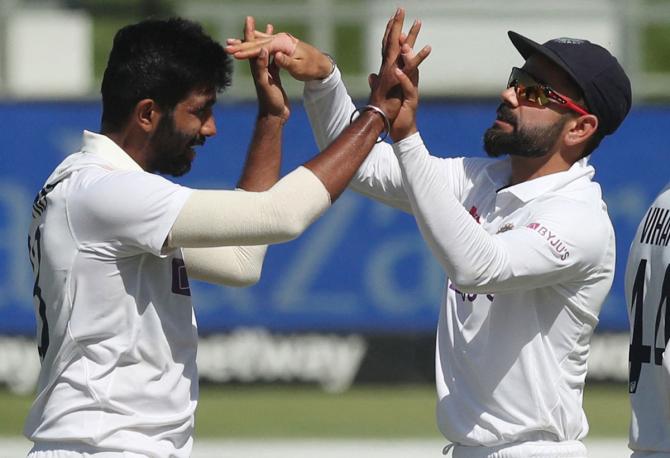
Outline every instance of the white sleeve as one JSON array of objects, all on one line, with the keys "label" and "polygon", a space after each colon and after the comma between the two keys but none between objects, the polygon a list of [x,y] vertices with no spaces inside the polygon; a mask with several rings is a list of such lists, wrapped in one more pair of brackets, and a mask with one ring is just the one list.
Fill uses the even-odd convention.
[{"label": "white sleeve", "polygon": [[80,177],[76,183],[77,189],[73,189],[67,202],[67,212],[72,231],[79,244],[114,257],[130,256],[143,252],[148,252],[161,256],[163,244],[176,218],[192,191],[156,175],[141,171],[93,171]]},{"label": "white sleeve", "polygon": [[260,278],[267,245],[258,246],[233,246],[202,248],[186,248],[182,249],[187,270],[189,277],[199,280],[229,286],[249,286],[257,283]]},{"label": "white sleeve", "polygon": [[184,205],[174,223],[167,243],[168,247],[194,248],[241,245],[260,245],[283,242],[296,238],[330,206],[330,196],[324,185],[315,174],[305,167],[300,167],[281,179],[269,191],[259,192],[211,190],[195,190]]},{"label": "white sleeve", "polygon": [[[325,79],[305,82],[304,91],[304,105],[319,149],[323,150],[335,139],[350,122],[351,115],[356,108],[343,83],[339,69],[335,68],[334,72]],[[386,204],[407,212],[412,212],[402,182],[402,176],[397,160],[390,145],[383,142],[374,146],[369,155],[352,179],[349,186],[352,190]]]},{"label": "white sleeve", "polygon": [[[576,202],[568,202],[564,199],[546,203],[541,213],[532,215],[532,223],[493,236],[474,220],[455,195],[453,189],[445,182],[444,175],[429,159],[428,153],[420,138],[413,136],[394,145],[403,173],[414,214],[424,239],[455,285],[464,292],[481,293],[494,293],[545,286],[578,277],[598,267],[607,247],[603,242],[603,234],[610,233],[601,220],[593,217],[594,210]],[[566,221],[565,214],[572,214],[572,220]],[[575,218],[584,224],[576,224]]]}]

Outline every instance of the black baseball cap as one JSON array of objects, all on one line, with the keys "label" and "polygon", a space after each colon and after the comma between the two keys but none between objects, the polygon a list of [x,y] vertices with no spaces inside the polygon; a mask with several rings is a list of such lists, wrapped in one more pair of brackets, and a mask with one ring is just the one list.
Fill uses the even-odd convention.
[{"label": "black baseball cap", "polygon": [[508,31],[508,35],[513,44],[525,60],[532,54],[538,53],[546,57],[565,71],[571,77],[581,90],[588,109],[593,114],[597,116],[599,121],[599,130],[604,135],[609,135],[617,129],[630,110],[632,97],[630,81],[616,58],[607,50],[601,46],[582,39],[568,38],[558,38],[550,40],[541,45],[513,31]]}]

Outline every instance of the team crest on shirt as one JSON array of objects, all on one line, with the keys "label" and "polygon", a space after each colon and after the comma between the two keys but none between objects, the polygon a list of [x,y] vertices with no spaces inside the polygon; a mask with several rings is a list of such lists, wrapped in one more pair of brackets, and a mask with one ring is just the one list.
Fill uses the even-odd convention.
[{"label": "team crest on shirt", "polygon": [[497,234],[498,234],[511,230],[515,227],[514,226],[512,223],[508,223],[503,225],[498,229]]},{"label": "team crest on shirt", "polygon": [[191,296],[191,293],[187,273],[185,264],[183,260],[184,259],[174,258],[172,260],[172,292],[176,294],[187,296]]}]

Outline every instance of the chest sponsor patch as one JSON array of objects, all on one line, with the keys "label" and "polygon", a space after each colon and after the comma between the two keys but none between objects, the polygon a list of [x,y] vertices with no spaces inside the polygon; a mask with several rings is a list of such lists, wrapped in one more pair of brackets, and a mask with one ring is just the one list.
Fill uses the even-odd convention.
[{"label": "chest sponsor patch", "polygon": [[185,264],[183,260],[184,259],[174,258],[172,260],[172,292],[179,295],[190,296],[191,294],[187,273]]},{"label": "chest sponsor patch", "polygon": [[558,236],[545,226],[539,223],[531,223],[526,226],[530,229],[535,231],[547,241],[556,255],[562,260],[566,260],[570,256],[570,252],[568,251],[567,246]]}]

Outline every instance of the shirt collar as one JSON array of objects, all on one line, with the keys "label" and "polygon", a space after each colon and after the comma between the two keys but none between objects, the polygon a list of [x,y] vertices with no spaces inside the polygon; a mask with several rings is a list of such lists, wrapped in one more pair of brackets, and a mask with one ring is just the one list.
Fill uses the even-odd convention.
[{"label": "shirt collar", "polygon": [[121,148],[112,140],[108,137],[104,135],[95,133],[85,130],[83,133],[83,141],[82,152],[96,155],[101,157],[115,169],[119,170],[136,171],[144,171],[141,167]]},{"label": "shirt collar", "polygon": [[584,178],[591,181],[595,173],[595,169],[588,162],[588,158],[583,158],[574,163],[568,170],[563,171],[546,175],[520,183],[516,185],[507,187],[499,191],[499,193],[511,193],[523,202],[528,202],[543,194],[564,188],[573,182]]}]

